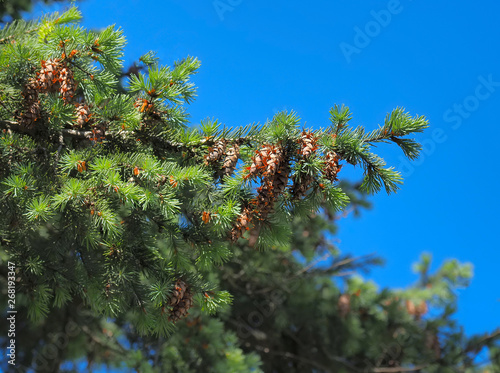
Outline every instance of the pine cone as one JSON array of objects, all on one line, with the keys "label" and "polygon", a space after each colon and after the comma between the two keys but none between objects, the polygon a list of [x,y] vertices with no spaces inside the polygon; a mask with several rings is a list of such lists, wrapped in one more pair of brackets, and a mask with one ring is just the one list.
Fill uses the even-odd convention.
[{"label": "pine cone", "polygon": [[350,295],[348,294],[343,294],[339,296],[337,307],[338,305],[339,314],[341,318],[345,318],[350,312],[351,309],[350,304]]},{"label": "pine cone", "polygon": [[280,166],[275,175],[274,180],[274,192],[276,196],[278,196],[282,194],[285,190],[288,184],[289,178],[290,167],[289,166],[288,160],[284,159],[282,159],[280,163]]},{"label": "pine cone", "polygon": [[176,305],[181,301],[179,300],[183,299],[187,288],[187,285],[181,280],[177,280],[170,300],[170,305],[172,306]]},{"label": "pine cone", "polygon": [[245,231],[248,230],[251,222],[253,213],[252,212],[249,208],[245,208],[240,215],[237,220],[236,223],[231,231],[231,240],[232,242],[236,242],[240,237],[242,237]]},{"label": "pine cone", "polygon": [[441,358],[441,348],[438,336],[436,332],[434,331],[428,331],[430,330],[426,331],[426,347],[434,353],[434,358],[437,360]]},{"label": "pine cone", "polygon": [[422,301],[417,305],[411,300],[406,300],[406,306],[407,312],[411,315],[415,316],[415,320],[420,320],[422,316],[426,314],[428,311],[428,307],[426,302]]},{"label": "pine cone", "polygon": [[149,100],[144,98],[138,97],[137,96],[135,103],[134,102],[134,107],[138,108],[138,109],[140,113],[144,113],[146,117],[149,120],[153,119],[157,119],[160,117],[160,113],[154,110],[154,104],[153,100]]},{"label": "pine cone", "polygon": [[20,125],[29,126],[33,124],[40,116],[41,109],[40,108],[39,94],[36,88],[36,81],[30,80],[24,89],[22,93],[23,99],[23,109],[21,114],[19,120]]},{"label": "pine cone", "polygon": [[23,98],[26,102],[30,102],[30,103],[38,100],[38,96],[39,96],[37,88],[37,84],[35,80],[34,79],[30,79],[28,83],[25,87],[22,93]]},{"label": "pine cone", "polygon": [[193,295],[190,290],[187,286],[182,280],[178,280],[171,298],[170,305],[174,307],[170,310],[169,321],[175,322],[188,315],[188,311],[193,305]]},{"label": "pine cone", "polygon": [[305,158],[309,157],[316,151],[318,138],[311,132],[309,132],[303,131],[300,139],[299,140],[300,147],[299,154],[300,154]]},{"label": "pine cone", "polygon": [[233,173],[235,168],[238,161],[240,149],[238,144],[235,144],[227,151],[226,156],[223,165],[223,174],[227,176],[229,176]]},{"label": "pine cone", "polygon": [[61,64],[59,59],[50,60],[45,61],[41,61],[42,68],[37,74],[37,88],[42,92],[57,92],[59,85]]},{"label": "pine cone", "polygon": [[205,165],[214,164],[220,161],[225,154],[226,144],[226,140],[222,139],[221,140],[217,140],[213,147],[209,147],[209,152],[210,153],[205,156]]},{"label": "pine cone", "polygon": [[87,105],[85,104],[78,104],[80,105],[76,105],[77,119],[77,125],[81,128],[88,122],[92,114],[91,114],[89,109]]},{"label": "pine cone", "polygon": [[340,170],[342,166],[338,164],[339,160],[339,156],[335,153],[336,152],[330,151],[325,154],[324,159],[325,166],[323,170],[323,175],[324,173],[325,178],[333,182],[337,180],[337,175]]},{"label": "pine cone", "polygon": [[267,164],[266,169],[264,173],[265,176],[272,175],[274,175],[278,170],[282,161],[283,152],[281,148],[272,146],[270,151],[269,153],[269,157],[265,160]]},{"label": "pine cone", "polygon": [[256,151],[254,156],[252,159],[252,164],[248,169],[249,173],[244,178],[249,178],[254,176],[265,171],[268,159],[271,152],[273,148],[271,145],[264,145],[261,149]]},{"label": "pine cone", "polygon": [[[314,180],[313,177],[303,172],[299,174],[294,175],[293,180],[293,185],[291,189],[292,196],[296,199],[298,199],[305,196],[311,185]],[[306,158],[310,157],[318,148],[317,144],[318,138],[311,132],[303,131],[299,140],[298,140],[300,147],[298,153],[302,158]],[[299,162],[304,163],[303,159]]]},{"label": "pine cone", "polygon": [[415,312],[416,310],[415,316],[417,320],[420,320],[422,316],[426,314],[428,311],[428,307],[426,302],[425,301],[421,301],[418,306],[415,307]]},{"label": "pine cone", "polygon": [[[249,173],[244,178],[249,178],[259,174],[263,177],[261,186],[257,188],[257,195],[254,199],[250,201],[250,207],[245,208],[236,223],[231,232],[231,238],[233,242],[240,238],[246,230],[250,230],[249,245],[254,246],[258,239],[262,225],[256,221],[263,221],[273,210],[277,197],[283,193],[287,186],[290,169],[289,164],[289,160],[281,147],[273,145],[264,145],[261,149],[256,151],[252,160],[252,164],[248,169]],[[254,223],[251,227],[248,224],[252,219]]]},{"label": "pine cone", "polygon": [[69,102],[74,96],[76,88],[76,84],[74,79],[72,70],[65,66],[60,70],[59,77],[60,86],[59,90],[61,97],[64,101]]},{"label": "pine cone", "polygon": [[411,315],[416,315],[416,308],[414,302],[408,299],[407,299],[405,303],[407,312]]},{"label": "pine cone", "polygon": [[309,189],[314,180],[314,178],[308,174],[304,173],[301,173],[299,177],[299,175],[294,175],[293,180],[293,185],[291,189],[291,193],[294,198],[297,199],[304,197]]},{"label": "pine cone", "polygon": [[258,210],[261,220],[266,218],[268,214],[272,212],[276,198],[284,192],[288,183],[288,177],[290,169],[288,160],[285,156],[281,148],[273,147],[272,151],[269,154],[267,164],[261,187],[257,188],[258,194],[255,200],[256,210]]}]

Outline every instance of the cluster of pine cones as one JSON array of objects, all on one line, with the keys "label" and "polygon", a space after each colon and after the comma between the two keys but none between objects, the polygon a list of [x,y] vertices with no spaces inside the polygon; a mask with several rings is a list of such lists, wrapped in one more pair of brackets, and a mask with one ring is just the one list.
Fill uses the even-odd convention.
[{"label": "cluster of pine cones", "polygon": [[[216,141],[214,145],[208,149],[208,153],[205,157],[205,165],[211,165],[216,167],[219,169],[218,174],[220,176],[229,176],[233,173],[239,158],[240,151],[240,147],[238,143],[230,144],[225,139],[221,139]],[[220,164],[222,160],[222,165]]]},{"label": "cluster of pine cones", "polygon": [[59,92],[62,99],[67,103],[74,97],[76,86],[72,71],[67,66],[65,62],[58,59],[49,60],[45,61],[41,60],[41,69],[36,74],[36,78],[29,79],[28,83],[25,87],[22,93],[23,99],[23,108],[19,120],[20,125],[31,126],[40,116],[40,108],[39,93],[52,93]]},{"label": "cluster of pine cones", "polygon": [[261,186],[257,188],[257,195],[242,212],[231,232],[231,238],[233,242],[240,238],[246,230],[250,230],[249,245],[254,246],[258,239],[261,227],[261,223],[274,210],[274,204],[279,196],[283,193],[287,186],[290,171],[289,158],[282,146],[278,145],[264,145],[261,149],[256,151],[250,167],[248,167],[248,173],[244,178],[251,178],[256,176],[260,176],[262,181]]},{"label": "cluster of pine cones", "polygon": [[[39,94],[46,93],[59,93],[59,97],[66,103],[71,103],[74,98],[77,85],[73,72],[69,67],[65,59],[57,59],[41,60],[41,69],[36,73],[36,77],[29,79],[22,93],[23,100],[21,113],[18,117],[20,125],[30,126],[40,118],[41,112],[41,108]],[[84,103],[75,103],[76,121],[76,127],[82,128],[90,122],[92,118],[92,114],[88,106]],[[103,141],[105,134],[105,125],[93,125],[91,141]]]},{"label": "cluster of pine cones", "polygon": [[426,302],[424,301],[419,302],[421,303],[416,304],[411,300],[407,299],[405,303],[407,312],[411,315],[415,317],[416,320],[420,320],[422,316],[426,314],[428,311],[428,307]]},{"label": "cluster of pine cones", "polygon": [[179,279],[176,283],[169,304],[172,308],[169,313],[169,321],[175,322],[187,316],[188,315],[188,311],[193,305],[193,295],[190,289],[187,284],[183,281]]},{"label": "cluster of pine cones", "polygon": [[[252,159],[252,163],[247,169],[246,179],[260,177],[262,183],[257,189],[257,195],[243,210],[235,223],[231,232],[231,241],[236,242],[246,231],[250,231],[249,240],[249,245],[253,246],[257,242],[262,224],[269,214],[273,212],[274,205],[279,195],[283,194],[288,184],[291,158],[290,151],[281,145],[266,144],[256,151]],[[318,148],[318,137],[312,132],[303,131],[298,141],[297,162],[304,164],[311,157],[315,155]],[[291,196],[295,199],[304,198],[317,176],[304,172],[296,172],[291,179],[293,183],[290,189]],[[324,178],[332,182],[337,181],[337,175],[341,168],[339,164],[340,157],[334,151],[327,151],[322,158],[323,165],[322,172]],[[207,164],[218,162],[225,154],[226,140],[218,140],[205,158]],[[230,164],[232,172],[237,161],[237,155],[236,160]]]}]

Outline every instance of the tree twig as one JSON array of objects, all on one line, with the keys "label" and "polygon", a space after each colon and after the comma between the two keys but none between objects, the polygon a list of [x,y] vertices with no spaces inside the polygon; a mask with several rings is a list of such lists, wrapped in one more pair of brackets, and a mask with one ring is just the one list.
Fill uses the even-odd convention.
[{"label": "tree twig", "polygon": [[475,349],[479,347],[483,347],[485,343],[500,336],[500,329],[497,329],[497,330],[491,333],[484,336],[476,342],[466,347],[465,352],[471,352],[475,350]]},{"label": "tree twig", "polygon": [[388,367],[374,368],[368,372],[379,373],[399,373],[408,372],[406,373],[413,372],[417,372],[427,367],[427,365],[420,365],[406,368],[402,367]]},{"label": "tree twig", "polygon": [[305,272],[312,268],[322,261],[326,260],[327,259],[333,255],[329,252],[318,258],[300,270],[296,272],[294,277],[298,277],[299,276]]},{"label": "tree twig", "polygon": [[[157,137],[154,139],[161,141],[166,146],[182,151],[191,149],[194,146],[210,146],[214,144],[216,140],[205,138],[194,144],[188,144],[172,141]],[[30,127],[23,126],[14,121],[4,120],[0,120],[0,128],[6,129],[13,132],[22,133],[34,137],[38,131],[36,126]],[[64,138],[90,139],[93,135],[92,131],[69,129],[64,128],[58,131]],[[125,131],[121,130],[116,132],[112,131],[106,131],[106,139],[133,137],[135,133],[132,131]],[[237,139],[230,139],[238,143],[250,142],[251,138],[242,137]]]}]

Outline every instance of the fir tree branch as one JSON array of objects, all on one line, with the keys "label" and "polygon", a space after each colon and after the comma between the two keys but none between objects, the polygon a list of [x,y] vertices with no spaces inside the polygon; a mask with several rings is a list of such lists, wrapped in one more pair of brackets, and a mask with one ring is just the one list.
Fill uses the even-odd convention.
[{"label": "fir tree branch", "polygon": [[332,361],[338,362],[342,364],[346,367],[352,370],[352,371],[361,373],[365,371],[356,367],[355,365],[346,359],[338,356],[333,356],[327,351],[325,346],[324,345],[320,345],[321,349],[327,358]]},{"label": "fir tree branch", "polygon": [[81,330],[91,338],[91,340],[100,346],[104,348],[108,348],[119,354],[123,354],[128,352],[119,342],[115,340],[116,344],[111,345],[106,343],[100,339],[95,336],[95,332],[94,334],[87,325],[81,325]]},{"label": "fir tree branch", "polygon": [[298,277],[309,270],[314,267],[319,263],[327,259],[333,255],[329,252],[328,252],[324,255],[319,257],[308,265],[304,267],[300,270],[296,272],[294,277]]},{"label": "fir tree branch", "polygon": [[[16,35],[14,34],[12,34],[0,39],[0,44],[5,44],[3,43],[9,42],[13,40],[15,40]],[[39,29],[39,27],[34,27],[36,28],[29,29],[24,32],[27,34],[31,34],[29,33],[37,32]]]},{"label": "fir tree branch", "polygon": [[54,167],[54,172],[56,172],[59,161],[61,151],[64,145],[64,138],[62,134],[62,132],[59,136],[59,144],[55,158]]},{"label": "fir tree branch", "polygon": [[354,257],[349,257],[333,263],[325,270],[336,270],[342,267],[346,267],[348,265],[353,264],[353,262],[357,262],[362,260],[365,261],[370,261],[377,258],[375,258],[376,253],[370,253],[372,254],[367,254],[362,256]]},{"label": "fir tree branch", "polygon": [[27,134],[33,137],[36,132],[35,132],[33,128],[28,128],[20,125],[16,122],[7,120],[0,120],[0,128],[4,129],[10,132],[11,133],[13,132]]},{"label": "fir tree branch", "polygon": [[[213,146],[218,139],[209,138],[201,139],[198,143],[188,144],[167,140],[159,137],[155,137],[155,141],[162,142],[164,146],[179,150],[180,151],[186,151],[198,146]],[[28,135],[35,138],[38,131],[36,127],[28,127],[20,125],[18,122],[7,120],[0,120],[0,128],[9,131]],[[86,139],[90,139],[93,135],[92,131],[69,129],[64,128],[58,131],[64,138]],[[125,138],[135,133],[132,131],[120,131],[116,132],[110,131],[106,133],[106,138],[111,139],[120,137]],[[234,139],[225,139],[240,145],[243,144],[251,145],[251,142],[256,140],[252,137],[242,137]]]},{"label": "fir tree branch", "polygon": [[351,362],[344,358],[336,356],[332,356],[325,348],[324,346],[321,346],[322,350],[325,354],[330,360],[335,361],[341,363],[348,368],[356,372],[363,373],[361,372],[378,373],[405,373],[416,372],[420,371],[428,366],[428,364],[415,366],[410,368],[400,367],[382,367],[367,369],[361,369],[357,367]]},{"label": "fir tree branch", "polygon": [[425,365],[420,365],[413,367],[403,368],[405,367],[386,367],[374,368],[368,372],[379,373],[401,373],[405,372],[409,373],[414,372],[418,372],[424,369],[429,365],[427,364]]},{"label": "fir tree branch", "polygon": [[274,351],[266,347],[261,346],[257,345],[253,345],[256,349],[265,353],[281,356],[289,359],[293,359],[304,364],[320,369],[324,372],[328,373],[329,372],[334,372],[330,368],[319,363],[313,360],[307,359],[303,357],[293,354],[289,352],[278,351]]},{"label": "fir tree branch", "polygon": [[474,351],[478,349],[480,349],[489,342],[499,337],[500,337],[500,329],[497,330],[489,334],[487,334],[482,337],[478,340],[475,340],[474,343],[469,343],[469,345],[465,348],[464,352],[466,353]]}]

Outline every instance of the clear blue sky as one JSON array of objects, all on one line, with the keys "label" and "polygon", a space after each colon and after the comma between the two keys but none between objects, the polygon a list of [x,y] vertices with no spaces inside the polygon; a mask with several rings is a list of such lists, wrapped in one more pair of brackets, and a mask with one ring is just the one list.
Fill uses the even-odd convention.
[{"label": "clear blue sky", "polygon": [[[500,304],[499,276],[500,250],[498,231],[500,205],[497,190],[500,179],[497,155],[500,121],[495,108],[500,106],[500,47],[498,27],[500,3],[492,0],[477,2],[464,1],[397,0],[385,1],[349,0],[304,2],[285,0],[156,1],[138,0],[105,1],[87,0],[79,4],[86,27],[101,28],[113,24],[122,27],[128,40],[126,66],[149,50],[155,50],[163,63],[169,64],[188,55],[198,56],[203,65],[195,79],[200,97],[191,105],[192,122],[196,124],[207,116],[218,118],[229,126],[238,126],[253,122],[263,122],[277,111],[293,108],[309,126],[328,126],[328,110],[335,103],[349,105],[354,115],[353,123],[375,128],[394,107],[404,106],[410,113],[428,116],[431,128],[419,137],[426,149],[422,159],[411,164],[402,163],[399,149],[380,147],[381,156],[405,174],[405,184],[395,196],[378,195],[372,198],[375,207],[357,220],[349,217],[341,221],[339,234],[341,251],[357,254],[376,252],[386,259],[386,265],[368,275],[382,286],[403,286],[416,280],[410,268],[423,251],[433,252],[434,268],[445,259],[454,257],[475,264],[475,276],[469,289],[460,293],[458,317],[468,333],[484,332],[499,326]],[[361,170],[347,171],[345,166],[341,174],[357,181]]]}]

